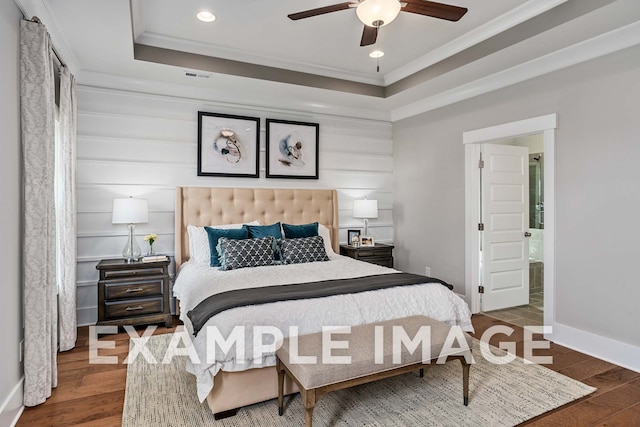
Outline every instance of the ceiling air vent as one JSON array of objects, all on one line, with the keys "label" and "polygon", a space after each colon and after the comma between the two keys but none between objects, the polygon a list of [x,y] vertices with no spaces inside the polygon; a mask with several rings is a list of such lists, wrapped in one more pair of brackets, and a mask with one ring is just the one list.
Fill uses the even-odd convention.
[{"label": "ceiling air vent", "polygon": [[185,76],[190,77],[194,77],[206,79],[210,78],[210,75],[208,74],[202,74],[191,72],[185,72]]}]

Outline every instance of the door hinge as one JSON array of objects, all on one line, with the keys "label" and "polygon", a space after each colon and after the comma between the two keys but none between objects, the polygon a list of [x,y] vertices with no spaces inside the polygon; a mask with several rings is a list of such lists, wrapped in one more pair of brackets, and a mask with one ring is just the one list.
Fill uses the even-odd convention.
[{"label": "door hinge", "polygon": [[478,164],[478,168],[482,169],[483,167],[484,169],[484,160],[480,159],[482,160],[479,160]]},{"label": "door hinge", "polygon": [[480,231],[484,231],[484,223],[479,223],[478,226],[478,230]]},{"label": "door hinge", "polygon": [[484,294],[484,286],[480,285],[478,288],[478,292],[481,294]]}]

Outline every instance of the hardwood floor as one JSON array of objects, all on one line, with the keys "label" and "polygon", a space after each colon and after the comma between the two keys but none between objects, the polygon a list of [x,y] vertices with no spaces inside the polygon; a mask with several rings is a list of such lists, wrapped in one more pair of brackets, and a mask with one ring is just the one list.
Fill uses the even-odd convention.
[{"label": "hardwood floor", "polygon": [[[58,361],[59,382],[50,399],[38,407],[26,408],[17,426],[77,426],[107,427],[120,425],[126,380],[126,365],[122,364],[128,352],[129,336],[123,332],[116,335],[105,336],[104,339],[116,340],[115,348],[99,350],[100,356],[113,355],[118,357],[118,365],[92,365],[88,363],[89,355],[88,347],[89,327],[80,328],[77,346],[74,350],[59,354]],[[578,426],[623,427],[640,426],[640,374],[552,343],[550,350],[536,350],[535,355],[552,355],[554,363],[549,368],[598,388],[595,393],[524,423],[527,426]],[[473,321],[477,339],[492,325],[510,325],[503,321],[483,315],[473,315]],[[492,345],[500,340],[516,342],[518,356],[523,356],[523,329],[514,325],[515,333],[508,337],[501,335],[492,337]],[[171,333],[173,329],[158,327],[154,334]]]}]

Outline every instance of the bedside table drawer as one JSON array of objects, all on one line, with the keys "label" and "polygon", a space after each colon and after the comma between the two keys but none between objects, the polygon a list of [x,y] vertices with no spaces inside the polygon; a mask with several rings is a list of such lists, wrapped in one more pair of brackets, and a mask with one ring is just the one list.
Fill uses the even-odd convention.
[{"label": "bedside table drawer", "polygon": [[153,313],[161,313],[164,311],[163,296],[145,299],[135,299],[120,301],[111,301],[105,302],[105,317],[108,319],[115,319]]},{"label": "bedside table drawer", "polygon": [[367,259],[371,258],[382,257],[392,257],[392,248],[358,248],[358,258],[361,259],[367,258]]},{"label": "bedside table drawer", "polygon": [[371,256],[369,257],[360,258],[360,260],[366,262],[386,267],[393,268],[393,257],[388,256],[388,257]]},{"label": "bedside table drawer", "polygon": [[394,246],[385,244],[377,244],[372,247],[362,247],[356,248],[349,245],[340,245],[340,252],[341,255],[353,258],[363,262],[366,262],[383,266],[393,268],[394,264],[393,253]]},{"label": "bedside table drawer", "polygon": [[162,295],[163,289],[164,277],[160,277],[156,279],[141,281],[116,282],[114,283],[104,282],[104,296],[105,300],[109,300],[127,298],[135,298],[156,295]]},{"label": "bedside table drawer", "polygon": [[130,278],[133,276],[137,277],[146,276],[160,275],[164,274],[164,267],[152,267],[150,268],[144,268],[120,270],[105,270],[103,273],[105,279],[116,279],[125,277]]}]

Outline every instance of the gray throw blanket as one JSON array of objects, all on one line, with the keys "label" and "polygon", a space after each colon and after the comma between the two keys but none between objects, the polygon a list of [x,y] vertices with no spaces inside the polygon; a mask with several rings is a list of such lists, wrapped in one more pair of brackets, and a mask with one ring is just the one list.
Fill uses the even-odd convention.
[{"label": "gray throw blanket", "polygon": [[192,323],[195,336],[210,318],[221,312],[232,308],[283,301],[325,297],[329,296],[362,292],[389,288],[394,287],[430,283],[439,283],[450,289],[454,287],[439,279],[408,273],[390,273],[343,279],[319,281],[299,284],[294,284],[232,290],[210,296],[198,304],[194,309],[190,310],[187,314]]}]

